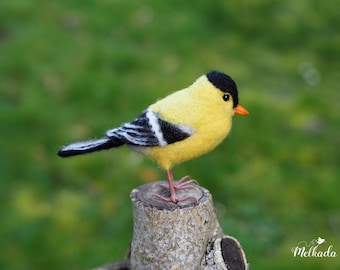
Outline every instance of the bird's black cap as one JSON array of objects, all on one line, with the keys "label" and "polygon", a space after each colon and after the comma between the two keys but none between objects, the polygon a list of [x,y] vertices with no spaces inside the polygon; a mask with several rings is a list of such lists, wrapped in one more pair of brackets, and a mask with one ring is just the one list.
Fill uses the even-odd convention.
[{"label": "bird's black cap", "polygon": [[230,93],[233,99],[234,104],[233,105],[234,109],[238,104],[238,93],[236,84],[233,79],[229,76],[221,72],[217,71],[212,71],[206,74],[206,75],[209,81],[217,88],[224,92]]}]

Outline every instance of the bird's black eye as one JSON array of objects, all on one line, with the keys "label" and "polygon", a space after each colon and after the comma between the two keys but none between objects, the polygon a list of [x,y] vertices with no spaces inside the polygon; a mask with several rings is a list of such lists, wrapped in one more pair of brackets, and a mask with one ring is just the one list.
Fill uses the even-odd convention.
[{"label": "bird's black eye", "polygon": [[230,94],[227,93],[223,95],[223,99],[224,101],[228,101],[230,98]]}]

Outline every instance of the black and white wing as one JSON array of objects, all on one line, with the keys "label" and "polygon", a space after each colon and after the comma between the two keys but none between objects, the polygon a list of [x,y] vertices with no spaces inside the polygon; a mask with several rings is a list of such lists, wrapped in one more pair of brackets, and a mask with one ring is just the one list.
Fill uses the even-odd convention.
[{"label": "black and white wing", "polygon": [[107,137],[113,139],[118,139],[122,141],[127,144],[141,146],[164,146],[186,139],[194,133],[194,129],[186,125],[176,125],[168,122],[160,118],[157,113],[153,112],[150,108],[144,112],[132,122],[124,124],[120,127],[110,130],[106,132]]}]

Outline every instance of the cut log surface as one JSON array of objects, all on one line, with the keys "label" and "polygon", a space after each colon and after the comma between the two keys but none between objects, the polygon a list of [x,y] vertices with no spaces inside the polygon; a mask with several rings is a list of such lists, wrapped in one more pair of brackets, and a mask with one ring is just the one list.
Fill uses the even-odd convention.
[{"label": "cut log surface", "polygon": [[204,259],[207,249],[208,243],[214,239],[223,237],[222,231],[218,223],[212,201],[212,197],[208,190],[200,186],[193,184],[193,188],[176,190],[177,195],[181,198],[192,196],[198,198],[198,200],[192,198],[178,203],[166,202],[153,195],[158,194],[166,197],[170,196],[168,189],[160,186],[167,183],[162,181],[144,185],[132,191],[131,196],[133,206],[134,228],[134,234],[131,246],[131,256],[130,260],[131,268],[141,270],[148,269],[203,269]]}]

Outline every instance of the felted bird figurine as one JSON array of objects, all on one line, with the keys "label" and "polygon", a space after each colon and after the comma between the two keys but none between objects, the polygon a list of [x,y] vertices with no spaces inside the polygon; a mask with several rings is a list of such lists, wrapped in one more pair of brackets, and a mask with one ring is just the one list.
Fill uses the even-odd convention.
[{"label": "felted bird figurine", "polygon": [[133,150],[141,153],[152,160],[156,161],[166,172],[170,194],[169,198],[159,195],[154,195],[165,201],[176,203],[186,200],[191,197],[180,198],[176,193],[176,189],[190,188],[193,181],[185,177],[175,183],[172,171],[174,165],[202,155],[214,149],[229,134],[232,124],[232,118],[234,114],[247,115],[248,111],[239,104],[237,86],[231,77],[219,71],[212,71],[200,77],[189,87],[175,92],[151,105],[135,119],[116,128],[107,131],[103,138],[86,141],[76,142],[63,147],[58,153],[59,156],[64,157],[79,155],[126,145]]}]

